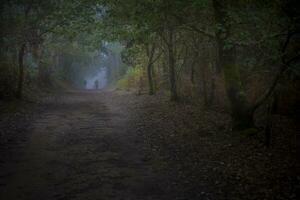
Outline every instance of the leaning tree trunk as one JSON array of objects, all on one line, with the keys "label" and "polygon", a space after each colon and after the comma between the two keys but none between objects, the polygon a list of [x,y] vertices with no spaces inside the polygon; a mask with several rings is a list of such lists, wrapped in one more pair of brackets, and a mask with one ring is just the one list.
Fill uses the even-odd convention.
[{"label": "leaning tree trunk", "polygon": [[19,99],[22,99],[23,95],[23,91],[24,77],[24,59],[25,49],[26,45],[24,44],[22,44],[18,54],[18,64],[19,70],[18,81],[16,97]]},{"label": "leaning tree trunk", "polygon": [[231,112],[233,123],[233,129],[244,129],[249,128],[254,126],[253,120],[253,116],[251,111],[249,103],[247,101],[245,93],[241,83],[239,67],[236,63],[236,50],[233,45],[227,44],[227,40],[229,36],[230,32],[230,24],[225,22],[228,18],[226,10],[226,2],[218,0],[213,0],[213,6],[215,14],[215,19],[217,24],[218,24],[223,28],[216,30],[216,40],[218,51],[218,59],[217,57],[218,65],[218,69],[222,71],[224,76],[226,93],[230,102],[231,108]]},{"label": "leaning tree trunk", "polygon": [[149,46],[150,45],[146,46],[146,47],[148,59],[147,68],[147,74],[149,90],[149,95],[153,95],[154,94],[154,90],[153,73],[153,68],[154,58],[155,48],[156,48],[155,44],[152,44]]}]

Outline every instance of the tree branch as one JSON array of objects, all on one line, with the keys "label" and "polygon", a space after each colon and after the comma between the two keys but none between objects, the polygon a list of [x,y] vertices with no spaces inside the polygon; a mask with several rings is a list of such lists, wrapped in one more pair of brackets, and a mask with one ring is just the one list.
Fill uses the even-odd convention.
[{"label": "tree branch", "polygon": [[293,35],[297,34],[296,33],[289,30],[287,36],[287,37],[282,48],[282,64],[273,81],[269,89],[261,96],[251,109],[252,112],[254,113],[256,109],[262,105],[273,93],[280,79],[285,71],[291,67],[290,65],[295,61],[300,59],[300,55],[297,55],[287,61],[286,62],[285,53]]}]

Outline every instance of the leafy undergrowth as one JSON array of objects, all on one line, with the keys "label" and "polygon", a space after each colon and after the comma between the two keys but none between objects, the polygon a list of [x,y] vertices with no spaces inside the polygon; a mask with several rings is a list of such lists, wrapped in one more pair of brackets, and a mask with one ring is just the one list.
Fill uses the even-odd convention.
[{"label": "leafy undergrowth", "polygon": [[125,102],[130,102],[131,111],[136,114],[136,122],[137,130],[143,136],[150,147],[151,157],[155,158],[159,164],[159,168],[169,174],[171,187],[176,187],[181,199],[254,199],[296,199],[296,194],[299,187],[299,163],[297,158],[299,143],[299,136],[297,132],[299,126],[295,120],[280,116],[274,116],[272,144],[270,148],[266,148],[260,140],[256,137],[231,131],[229,114],[214,111],[210,111],[191,105],[170,103],[167,97],[161,95],[151,96],[144,95],[140,96],[121,94],[119,100]]},{"label": "leafy undergrowth", "polygon": [[111,83],[108,88],[111,90],[128,90],[126,91],[133,90],[137,90],[138,87],[139,89],[140,80],[142,76],[143,70],[142,72],[141,68],[137,68],[129,67],[125,75],[115,83]]}]

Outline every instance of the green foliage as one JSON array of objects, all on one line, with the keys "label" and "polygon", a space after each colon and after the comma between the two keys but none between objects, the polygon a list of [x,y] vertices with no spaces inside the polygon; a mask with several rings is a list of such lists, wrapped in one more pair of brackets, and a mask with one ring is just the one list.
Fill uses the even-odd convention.
[{"label": "green foliage", "polygon": [[137,67],[129,67],[126,73],[121,79],[117,81],[116,86],[117,89],[134,89],[138,88],[140,80],[143,75],[143,70],[141,68]]}]

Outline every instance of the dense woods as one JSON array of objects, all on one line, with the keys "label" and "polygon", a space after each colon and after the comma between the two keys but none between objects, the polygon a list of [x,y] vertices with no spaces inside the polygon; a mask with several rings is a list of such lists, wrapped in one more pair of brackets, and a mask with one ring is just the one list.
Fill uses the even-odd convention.
[{"label": "dense woods", "polygon": [[[137,1],[133,0],[119,1],[46,1],[8,1],[1,5],[1,66],[2,96],[15,96],[21,99],[25,84],[31,81],[38,85],[53,84],[54,79],[62,79],[78,86],[82,85],[84,74],[93,71],[93,61],[100,59],[109,69],[109,79],[113,82],[120,80],[127,73],[138,71],[134,74],[126,76],[128,80],[120,81],[128,87],[135,87],[146,91],[151,95],[160,90],[169,90],[171,101],[185,100],[200,101],[207,107],[218,105],[229,108],[232,116],[234,128],[247,128],[255,126],[253,117],[257,109],[283,94],[280,88],[292,92],[291,102],[275,102],[281,104],[293,104],[298,97],[298,77],[299,53],[295,50],[299,48],[299,13],[295,1]],[[298,108],[290,106],[292,112]],[[101,55],[109,56],[101,59]]]},{"label": "dense woods", "polygon": [[[112,91],[129,91],[138,97],[149,96],[168,96],[169,101],[178,105],[193,105],[195,109],[228,114],[230,118],[230,130],[252,137],[259,136],[266,147],[270,147],[275,116],[286,116],[294,120],[299,120],[300,80],[300,9],[298,0],[121,0],[3,0],[0,6],[1,17],[0,22],[0,103],[11,102],[16,100],[25,101],[46,92],[61,91],[72,89],[85,89],[88,79],[101,71],[105,73],[105,87]],[[282,137],[286,133],[282,130]],[[298,140],[300,135],[294,137]]]},{"label": "dense woods", "polygon": [[[297,64],[299,60],[299,56],[296,50],[299,43],[298,38],[299,20],[295,2],[287,2],[271,1],[267,2],[255,1],[246,2],[241,1],[141,1],[108,1],[103,12],[107,15],[108,20],[114,20],[121,24],[112,30],[112,34],[116,34],[124,38],[126,49],[139,48],[140,54],[144,54],[145,60],[142,64],[147,77],[149,94],[153,94],[155,90],[165,83],[167,78],[169,83],[164,85],[169,89],[171,101],[190,98],[194,100],[201,100],[205,106],[211,106],[219,103],[229,105],[234,128],[248,128],[254,126],[253,115],[258,108],[274,97],[274,92],[279,85],[297,92]],[[115,24],[114,21],[110,21],[109,24]],[[159,87],[154,90],[154,85]]]}]

